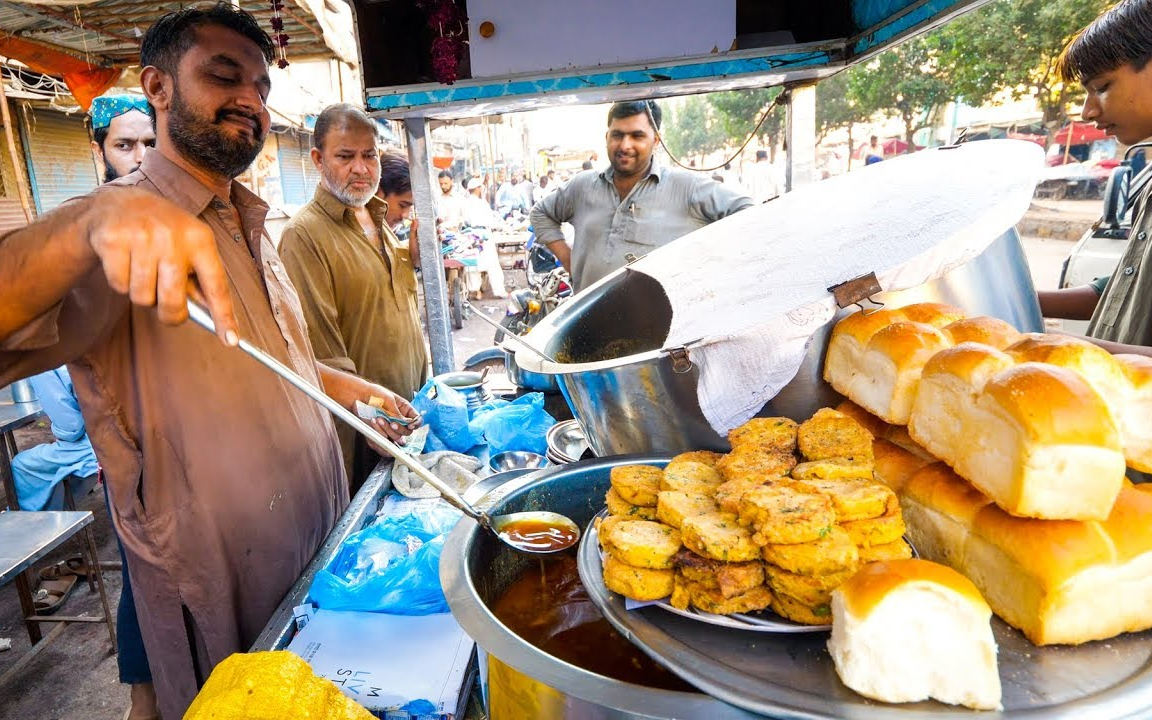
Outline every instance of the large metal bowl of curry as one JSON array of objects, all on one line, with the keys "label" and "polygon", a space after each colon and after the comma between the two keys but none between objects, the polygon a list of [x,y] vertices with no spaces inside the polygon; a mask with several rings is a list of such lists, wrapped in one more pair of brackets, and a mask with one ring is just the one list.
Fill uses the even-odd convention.
[{"label": "large metal bowl of curry", "polygon": [[[458,524],[445,543],[440,565],[441,581],[453,615],[479,648],[481,677],[491,720],[619,720],[677,718],[681,720],[749,720],[755,716],[695,690],[654,662],[611,627],[582,588],[576,567],[575,550],[545,558],[518,553],[467,519]],[[637,455],[585,461],[532,473],[503,484],[483,497],[478,507],[492,514],[530,510],[547,510],[562,513],[584,528],[602,507],[612,467],[623,464],[668,461],[668,456]]]},{"label": "large metal bowl of curry", "polygon": [[[544,363],[524,349],[515,354],[519,364],[556,377],[562,393],[597,457],[629,453],[675,453],[692,449],[728,450],[728,442],[713,430],[700,409],[697,397],[698,370],[691,362],[691,349],[684,356],[663,345],[671,324],[671,307],[661,286],[649,276],[622,268],[561,305],[532,329],[531,342],[560,362]],[[1004,320],[1024,332],[1043,331],[1043,324],[1024,251],[1014,228],[993,242],[982,254],[936,280],[913,289],[876,295],[875,300],[897,307],[917,302],[944,302],[961,308],[973,315],[990,315]],[[760,416],[786,416],[800,421],[809,417],[819,408],[837,405],[841,398],[822,378],[823,359],[834,323],[850,311],[844,311],[814,335],[805,359],[794,379],[760,411]]]}]

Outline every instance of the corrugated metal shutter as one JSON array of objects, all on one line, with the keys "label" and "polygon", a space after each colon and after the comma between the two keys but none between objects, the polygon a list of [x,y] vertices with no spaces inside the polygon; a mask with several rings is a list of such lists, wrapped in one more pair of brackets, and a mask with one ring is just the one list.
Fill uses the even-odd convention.
[{"label": "corrugated metal shutter", "polygon": [[0,233],[2,233],[25,226],[27,223],[20,200],[16,198],[10,198],[0,197]]},{"label": "corrugated metal shutter", "polygon": [[301,134],[294,132],[286,132],[278,136],[278,158],[284,203],[287,205],[302,206],[312,199],[316,187],[321,178],[309,156],[311,148],[311,135]]},{"label": "corrugated metal shutter", "polygon": [[27,113],[22,124],[36,207],[39,214],[49,211],[70,198],[85,194],[97,186],[98,180],[90,147],[90,139],[80,114],[71,116],[49,110],[35,110]]}]

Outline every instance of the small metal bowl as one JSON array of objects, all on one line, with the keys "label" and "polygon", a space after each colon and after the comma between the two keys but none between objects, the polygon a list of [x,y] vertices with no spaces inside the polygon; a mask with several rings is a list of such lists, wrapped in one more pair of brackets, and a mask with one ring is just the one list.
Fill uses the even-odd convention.
[{"label": "small metal bowl", "polygon": [[542,467],[548,464],[548,460],[543,456],[536,453],[525,451],[505,451],[490,457],[489,466],[492,471],[498,473],[518,469],[534,469]]}]

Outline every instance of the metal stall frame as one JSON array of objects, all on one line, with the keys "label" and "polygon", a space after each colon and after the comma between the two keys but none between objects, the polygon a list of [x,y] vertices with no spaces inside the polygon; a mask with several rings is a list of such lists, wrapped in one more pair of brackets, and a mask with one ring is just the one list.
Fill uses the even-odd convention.
[{"label": "metal stall frame", "polygon": [[[364,95],[369,115],[405,121],[414,198],[420,227],[435,227],[433,168],[428,147],[428,122],[499,114],[575,104],[590,104],[782,85],[789,91],[786,106],[786,190],[815,180],[816,137],[815,126],[815,83],[851,65],[868,60],[878,53],[918,33],[925,32],[989,0],[851,0],[849,8],[856,26],[867,28],[845,39],[731,51],[697,58],[655,59],[647,63],[584,68],[557,72],[460,80],[451,86],[432,83],[366,89]],[[440,249],[434,233],[421,233],[419,245],[430,344],[434,374],[455,370],[443,274],[429,271],[440,266]],[[360,33],[353,0],[346,0],[352,6],[359,53]]]}]

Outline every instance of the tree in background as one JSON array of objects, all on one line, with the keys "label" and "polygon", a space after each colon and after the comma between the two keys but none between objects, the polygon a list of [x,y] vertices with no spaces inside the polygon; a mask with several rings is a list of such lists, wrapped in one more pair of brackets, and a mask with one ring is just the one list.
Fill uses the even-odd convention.
[{"label": "tree in background", "polygon": [[857,67],[851,67],[821,81],[816,86],[817,145],[820,145],[829,134],[841,128],[847,128],[849,158],[847,164],[851,167],[851,154],[854,150],[853,131],[856,124],[866,122],[872,114],[853,92],[852,76],[858,72]]},{"label": "tree in background", "polygon": [[1063,48],[1077,32],[1115,2],[1108,0],[995,0],[987,5],[963,16],[944,26],[934,34],[941,40],[945,62],[950,68],[953,91],[969,105],[978,106],[1007,90],[1015,100],[1034,95],[1043,113],[1043,120],[1050,136],[1068,120],[1067,107],[1083,97],[1082,87],[1063,85],[1055,69],[1056,62]]},{"label": "tree in background", "polygon": [[728,136],[722,123],[714,114],[708,100],[703,96],[689,96],[677,107],[671,107],[663,124],[661,135],[669,151],[679,159],[686,159],[691,156],[699,157],[720,149],[728,143]]},{"label": "tree in background", "polygon": [[[762,116],[764,112],[780,93],[781,87],[713,93],[708,96],[708,101],[716,113],[721,125],[732,144],[738,145],[744,141]],[[770,149],[770,158],[774,163],[778,138],[783,130],[785,121],[785,108],[777,107],[771,111],[757,131],[758,138],[761,145],[767,145]]]},{"label": "tree in background", "polygon": [[930,125],[930,120],[936,111],[954,98],[949,76],[952,68],[944,61],[949,55],[946,39],[935,33],[930,35],[913,38],[880,54],[853,73],[848,79],[849,95],[854,98],[866,117],[878,113],[886,116],[899,118],[903,124],[909,153],[914,149],[913,135],[919,130]]}]

